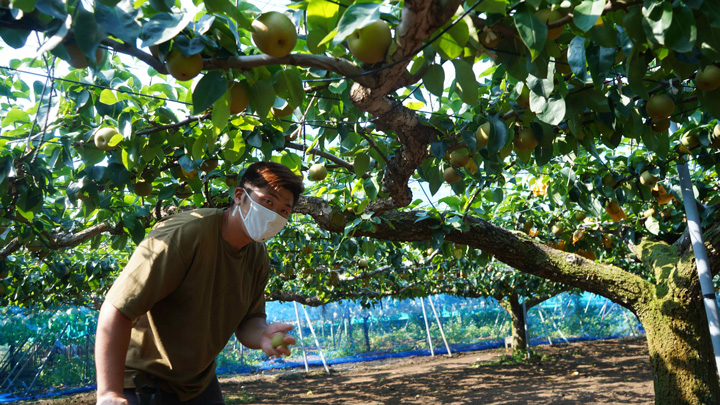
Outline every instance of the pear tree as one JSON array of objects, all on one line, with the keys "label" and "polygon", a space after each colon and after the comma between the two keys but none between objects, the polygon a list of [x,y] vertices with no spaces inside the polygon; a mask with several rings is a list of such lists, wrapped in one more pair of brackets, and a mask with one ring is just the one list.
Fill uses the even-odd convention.
[{"label": "pear tree", "polygon": [[[321,302],[350,298],[370,303],[382,296],[415,297],[443,290],[462,294],[493,260],[553,283],[602,295],[635,313],[646,329],[657,403],[714,403],[720,392],[699,283],[687,234],[676,164],[689,164],[713,274],[718,273],[718,202],[720,90],[717,86],[720,40],[717,11],[709,0],[678,2],[583,0],[492,1],[414,0],[404,2],[294,1],[271,19],[251,4],[218,0],[199,2],[38,2],[11,1],[0,7],[1,52],[16,55],[0,68],[0,214],[3,305],[48,305],[61,302],[97,304],[132,250],[157,220],[186,208],[226,206],[235,174],[250,162],[262,159],[279,161],[306,178],[312,165],[322,162],[328,175],[311,183],[296,207],[294,222],[269,245],[274,271],[267,290],[268,298]],[[384,24],[392,34],[388,48],[366,50],[373,58],[366,64],[350,50],[354,34]],[[95,145],[94,132],[103,127],[116,128],[108,151]],[[473,271],[452,268],[458,245]],[[261,23],[286,37],[263,41]],[[207,172],[200,167],[215,158],[219,165]],[[287,106],[293,110],[287,115],[272,113]],[[453,271],[466,272],[467,278],[449,276]],[[301,254],[305,245],[313,243],[312,253]],[[66,49],[73,42],[82,54]]]}]

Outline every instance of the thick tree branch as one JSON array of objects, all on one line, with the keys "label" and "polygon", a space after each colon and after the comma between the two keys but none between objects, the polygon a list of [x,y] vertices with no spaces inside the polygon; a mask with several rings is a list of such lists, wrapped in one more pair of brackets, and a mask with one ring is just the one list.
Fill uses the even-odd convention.
[{"label": "thick tree branch", "polygon": [[354,172],[354,165],[329,153],[328,153],[316,148],[309,149],[302,145],[290,142],[286,142],[285,145],[288,148],[309,153],[310,154],[320,156],[350,171],[350,172]]},{"label": "thick tree branch", "polygon": [[204,64],[204,70],[220,69],[225,70],[233,68],[249,70],[256,67],[274,65],[291,65],[309,68],[316,68],[333,72],[369,86],[373,86],[377,84],[377,79],[371,75],[365,75],[365,70],[357,66],[346,59],[321,55],[295,54],[290,54],[284,57],[278,58],[263,54],[261,55],[252,55],[231,57],[222,59],[205,59]]},{"label": "thick tree branch", "polygon": [[[521,233],[504,229],[478,218],[467,216],[465,220],[465,230],[454,228],[446,228],[445,240],[466,245],[492,255],[498,260],[520,271],[605,296],[627,308],[631,308],[634,302],[643,298],[646,293],[652,289],[652,285],[640,277],[615,266],[593,262],[571,253],[562,252],[551,248]],[[410,242],[431,240],[434,232],[444,227],[440,218],[429,218],[417,222],[419,212],[412,211],[406,212],[389,211],[380,216],[381,222],[376,224],[375,231],[355,231],[353,236],[365,236],[383,240]],[[343,215],[326,203],[314,204],[317,200],[301,199],[297,211],[311,215],[320,226],[332,232],[344,232]]]}]

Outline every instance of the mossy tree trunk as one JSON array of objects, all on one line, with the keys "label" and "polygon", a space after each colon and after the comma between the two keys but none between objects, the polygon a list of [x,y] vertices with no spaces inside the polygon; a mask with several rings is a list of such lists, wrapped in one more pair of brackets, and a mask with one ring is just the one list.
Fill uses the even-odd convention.
[{"label": "mossy tree trunk", "polygon": [[632,308],[645,328],[653,374],[657,404],[715,404],[720,402],[717,370],[703,300],[692,254],[688,249],[682,250],[661,242],[644,242],[635,248],[636,255],[653,270],[656,278],[661,281],[652,286]]},{"label": "mossy tree trunk", "polygon": [[[646,266],[644,271],[625,269],[617,266],[588,260],[575,254],[556,250],[523,233],[502,228],[480,218],[469,216],[463,217],[463,226],[448,226],[442,216],[428,217],[425,212],[403,211],[383,212],[370,230],[356,230],[353,235],[401,242],[430,241],[439,228],[445,232],[444,240],[481,250],[517,270],[603,296],[633,312],[642,323],[646,331],[654,379],[657,404],[704,404],[720,402],[720,387],[697,274],[688,238],[681,238],[672,245],[662,242],[645,242],[631,248],[636,257]],[[312,216],[320,226],[332,232],[343,233],[349,218],[323,201],[310,197],[296,210]],[[716,223],[704,233],[712,274],[716,275],[720,269],[720,223]]]},{"label": "mossy tree trunk", "polygon": [[512,323],[512,344],[513,353],[521,353],[526,354],[528,350],[528,342],[526,338],[526,323],[525,312],[517,294],[512,294],[505,300],[501,301],[501,305],[507,310],[510,315]]}]

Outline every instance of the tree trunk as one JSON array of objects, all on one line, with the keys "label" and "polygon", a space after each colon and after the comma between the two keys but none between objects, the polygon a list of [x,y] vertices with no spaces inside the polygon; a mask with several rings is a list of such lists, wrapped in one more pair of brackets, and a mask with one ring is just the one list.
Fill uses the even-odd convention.
[{"label": "tree trunk", "polygon": [[514,353],[520,352],[521,353],[526,354],[528,350],[528,344],[527,337],[525,332],[526,328],[526,324],[525,311],[523,310],[523,306],[519,301],[518,294],[512,294],[509,298],[510,315],[512,320],[512,327],[513,349]]},{"label": "tree trunk", "polygon": [[518,294],[514,293],[509,296],[497,300],[500,304],[510,315],[512,322],[511,333],[512,331],[512,339],[513,353],[519,352],[525,354],[528,349],[525,331],[526,323],[525,315],[522,304],[519,301]]},{"label": "tree trunk", "polygon": [[656,404],[717,404],[720,398],[718,390],[718,378],[712,346],[710,340],[702,338],[709,335],[709,329],[702,305],[694,305],[694,310],[690,311],[675,304],[672,299],[657,300],[653,308],[638,316],[645,329],[653,372]]},{"label": "tree trunk", "polygon": [[512,321],[513,352],[518,351],[526,354],[528,350],[528,344],[526,332],[527,322],[525,316],[527,310],[553,297],[545,295],[524,300],[526,306],[525,310],[519,300],[519,294],[513,293],[507,297],[495,297],[502,307],[510,314]]},{"label": "tree trunk", "polygon": [[644,290],[630,308],[634,312],[645,328],[653,374],[656,399],[656,404],[716,404],[720,399],[720,388],[713,350],[694,258],[690,249],[682,246],[672,246],[662,242],[650,242],[646,241],[634,248],[635,254],[653,271],[658,282],[650,288]]}]

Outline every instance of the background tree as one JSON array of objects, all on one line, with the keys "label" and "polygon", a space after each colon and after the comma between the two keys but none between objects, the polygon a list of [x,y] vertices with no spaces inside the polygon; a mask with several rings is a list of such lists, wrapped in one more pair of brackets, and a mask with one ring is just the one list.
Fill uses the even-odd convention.
[{"label": "background tree", "polygon": [[[417,265],[402,252],[409,245],[440,250],[451,243],[462,246],[480,269],[493,258],[526,273],[605,296],[635,313],[646,329],[658,403],[716,403],[720,392],[699,285],[685,232],[675,162],[690,161],[714,274],[718,273],[718,226],[716,222],[720,97],[717,63],[720,58],[720,21],[711,2],[698,0],[674,3],[665,1],[421,0],[378,3],[331,2],[323,0],[292,2],[287,11],[299,34],[296,40],[284,22],[271,32],[284,34],[281,49],[265,48],[259,10],[250,4],[216,0],[201,3],[161,1],[136,4],[127,1],[103,0],[96,3],[10,0],[0,10],[0,37],[11,47],[34,53],[36,58],[12,59],[3,68],[0,167],[3,304],[21,305],[98,300],[131,250],[158,218],[192,206],[224,206],[239,169],[257,158],[279,161],[301,174],[320,163],[308,180],[317,180],[296,208],[305,218],[279,236],[273,258],[278,275],[269,284],[271,297],[303,265],[325,264],[325,273],[311,271],[317,282],[298,287],[337,299],[325,286],[343,282],[342,266],[369,264],[360,275],[387,267],[376,289],[359,290],[349,297],[371,300],[380,295],[425,294],[437,279],[435,270],[422,267],[412,273],[413,286],[403,289],[397,277]],[[353,55],[347,47],[380,19],[391,29],[374,28],[373,43],[390,45]],[[411,191],[417,182],[433,195],[446,187],[454,193],[439,206],[426,207]],[[312,243],[312,257],[289,258],[287,253]],[[40,39],[40,49],[22,48],[35,33]]]}]

